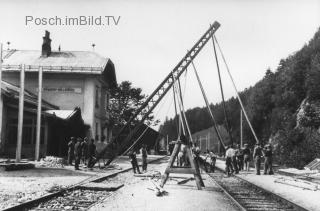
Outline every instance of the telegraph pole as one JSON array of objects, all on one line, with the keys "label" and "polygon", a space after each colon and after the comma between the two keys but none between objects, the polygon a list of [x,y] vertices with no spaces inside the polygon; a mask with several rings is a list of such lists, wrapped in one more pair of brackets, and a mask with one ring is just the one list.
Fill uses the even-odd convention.
[{"label": "telegraph pole", "polygon": [[41,128],[41,115],[42,97],[42,90],[43,68],[41,67],[39,67],[39,73],[38,78],[39,82],[38,87],[38,99],[37,116],[37,123],[36,140],[35,157],[35,159],[36,161],[40,159],[40,146]]},{"label": "telegraph pole", "polygon": [[242,111],[240,108],[240,146],[242,149],[243,145],[243,120],[241,119],[243,118],[242,114],[243,116]]},{"label": "telegraph pole", "polygon": [[23,122],[23,117],[24,99],[24,91],[25,73],[25,65],[21,65],[20,80],[20,87],[19,104],[18,123],[17,135],[17,139],[16,158],[16,162],[20,162],[21,160],[21,154],[22,140]]}]

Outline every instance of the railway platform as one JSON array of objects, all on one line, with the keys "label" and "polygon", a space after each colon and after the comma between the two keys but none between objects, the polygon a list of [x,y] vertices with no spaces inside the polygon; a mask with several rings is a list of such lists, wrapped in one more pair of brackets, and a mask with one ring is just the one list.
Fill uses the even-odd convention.
[{"label": "railway platform", "polygon": [[[263,170],[261,171],[262,175],[255,175],[255,168],[250,168],[250,172],[242,171],[236,175],[238,177],[253,184],[279,196],[300,206],[308,210],[320,210],[320,201],[319,203],[320,195],[320,185],[309,181],[300,179],[294,175],[290,176],[276,173],[273,175],[263,175]],[[216,167],[223,170],[225,169],[225,161],[217,160]]]}]

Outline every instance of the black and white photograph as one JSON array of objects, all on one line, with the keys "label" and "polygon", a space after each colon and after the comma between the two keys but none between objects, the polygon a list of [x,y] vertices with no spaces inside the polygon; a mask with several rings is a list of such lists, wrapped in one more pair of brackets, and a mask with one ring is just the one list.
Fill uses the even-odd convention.
[{"label": "black and white photograph", "polygon": [[110,211],[282,211],[320,211],[320,0],[165,0],[0,0],[0,211],[62,211],[69,210]]}]

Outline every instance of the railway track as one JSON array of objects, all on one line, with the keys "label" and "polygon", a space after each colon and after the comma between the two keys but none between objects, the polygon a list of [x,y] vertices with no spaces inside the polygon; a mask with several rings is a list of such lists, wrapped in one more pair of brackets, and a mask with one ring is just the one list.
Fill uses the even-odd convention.
[{"label": "railway track", "polygon": [[298,205],[279,196],[253,184],[239,177],[235,176],[226,176],[223,170],[217,169],[215,173],[207,173],[213,180],[225,193],[241,210],[252,211],[307,211]]},{"label": "railway track", "polygon": [[[128,168],[121,171],[105,176],[91,179],[77,184],[68,188],[51,193],[36,199],[25,202],[15,206],[4,209],[3,211],[24,211],[28,210],[41,211],[51,211],[74,210],[87,210],[91,207],[100,202],[111,196],[114,192],[114,191],[123,186],[119,185],[116,189],[90,188],[85,187],[85,184],[92,183],[96,184],[100,183],[102,187],[105,184],[111,183],[113,179],[119,175],[126,173],[133,168]],[[155,164],[163,162],[164,157],[157,159],[149,162],[149,164]],[[127,182],[123,178],[121,182]]]}]

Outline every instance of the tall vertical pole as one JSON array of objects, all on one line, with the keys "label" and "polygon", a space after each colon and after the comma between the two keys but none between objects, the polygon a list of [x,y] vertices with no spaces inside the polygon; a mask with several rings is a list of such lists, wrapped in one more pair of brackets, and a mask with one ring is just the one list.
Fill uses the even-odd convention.
[{"label": "tall vertical pole", "polygon": [[210,143],[210,131],[209,129],[208,136],[207,145],[206,150],[208,150],[210,146],[209,147]]},{"label": "tall vertical pole", "polygon": [[167,155],[169,153],[169,149],[168,138],[168,134],[166,137],[166,145]]},{"label": "tall vertical pole", "polygon": [[40,146],[41,128],[41,115],[42,97],[42,90],[43,68],[41,67],[39,67],[38,81],[38,99],[37,116],[37,124],[36,137],[35,154],[35,160],[39,160],[40,158]]},{"label": "tall vertical pole", "polygon": [[24,91],[25,73],[25,65],[21,65],[20,78],[20,87],[19,104],[18,123],[17,135],[17,139],[16,158],[16,162],[20,162],[21,160],[21,154],[22,140],[23,122],[23,118],[24,100]]},{"label": "tall vertical pole", "polygon": [[0,149],[3,143],[2,142],[2,127],[3,111],[3,106],[2,89],[2,58],[3,46],[1,42],[0,45]]},{"label": "tall vertical pole", "polygon": [[242,114],[242,110],[240,108],[240,146],[242,149],[243,145],[243,122],[242,118],[243,118]]}]

